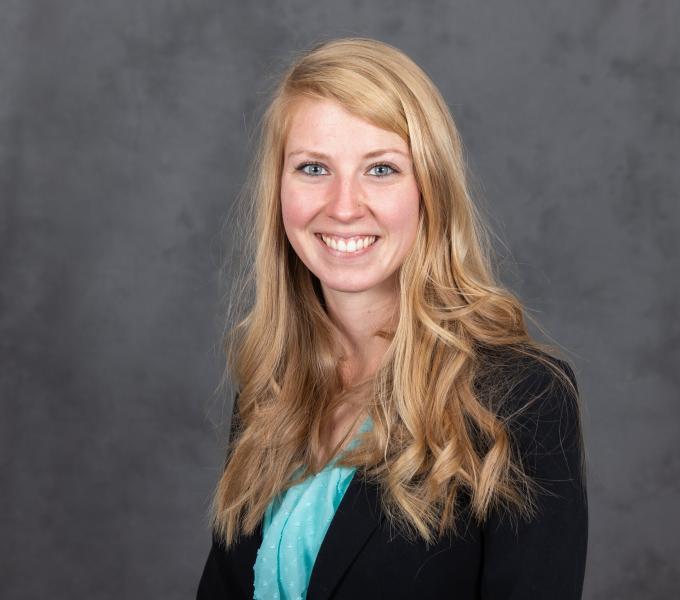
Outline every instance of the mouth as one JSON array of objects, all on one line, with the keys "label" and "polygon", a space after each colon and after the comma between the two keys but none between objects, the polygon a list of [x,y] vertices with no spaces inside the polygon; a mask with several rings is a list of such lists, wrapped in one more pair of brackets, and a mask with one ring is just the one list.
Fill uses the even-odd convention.
[{"label": "mouth", "polygon": [[316,232],[315,236],[323,247],[330,253],[335,256],[346,258],[364,255],[369,252],[374,248],[381,238],[375,235],[355,236],[348,238],[341,238],[334,236],[330,236]]}]

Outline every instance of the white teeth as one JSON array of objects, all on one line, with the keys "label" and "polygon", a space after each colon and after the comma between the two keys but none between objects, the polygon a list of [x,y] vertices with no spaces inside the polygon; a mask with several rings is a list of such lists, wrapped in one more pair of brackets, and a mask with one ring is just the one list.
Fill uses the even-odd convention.
[{"label": "white teeth", "polygon": [[364,238],[353,239],[348,242],[342,239],[335,239],[321,234],[321,237],[326,245],[335,250],[346,253],[352,253],[367,247],[374,243],[376,239],[376,236],[368,236]]}]

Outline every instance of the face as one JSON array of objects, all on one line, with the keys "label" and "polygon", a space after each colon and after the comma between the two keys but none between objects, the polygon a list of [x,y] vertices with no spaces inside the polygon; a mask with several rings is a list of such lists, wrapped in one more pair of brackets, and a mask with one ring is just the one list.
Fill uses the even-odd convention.
[{"label": "face", "polygon": [[320,281],[325,294],[344,292],[380,295],[394,290],[399,268],[415,242],[418,224],[420,196],[407,143],[397,134],[377,127],[348,112],[337,102],[330,100],[304,99],[296,102],[284,151],[284,163],[281,181],[281,202],[283,221],[287,237],[299,258]]}]

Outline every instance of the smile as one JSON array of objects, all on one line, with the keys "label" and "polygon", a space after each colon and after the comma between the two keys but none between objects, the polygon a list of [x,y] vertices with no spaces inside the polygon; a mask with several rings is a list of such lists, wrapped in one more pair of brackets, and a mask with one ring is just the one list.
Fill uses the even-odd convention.
[{"label": "smile", "polygon": [[335,255],[358,255],[366,253],[375,243],[379,238],[373,235],[365,236],[357,236],[349,238],[340,238],[323,234],[315,234],[322,244]]}]

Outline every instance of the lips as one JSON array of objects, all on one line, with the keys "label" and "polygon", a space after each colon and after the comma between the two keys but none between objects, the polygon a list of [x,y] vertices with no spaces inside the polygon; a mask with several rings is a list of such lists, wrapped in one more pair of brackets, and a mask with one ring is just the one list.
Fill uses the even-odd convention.
[{"label": "lips", "polygon": [[342,237],[327,236],[318,232],[315,236],[328,252],[336,256],[347,257],[359,256],[364,254],[369,251],[378,242],[379,237],[375,235]]}]

